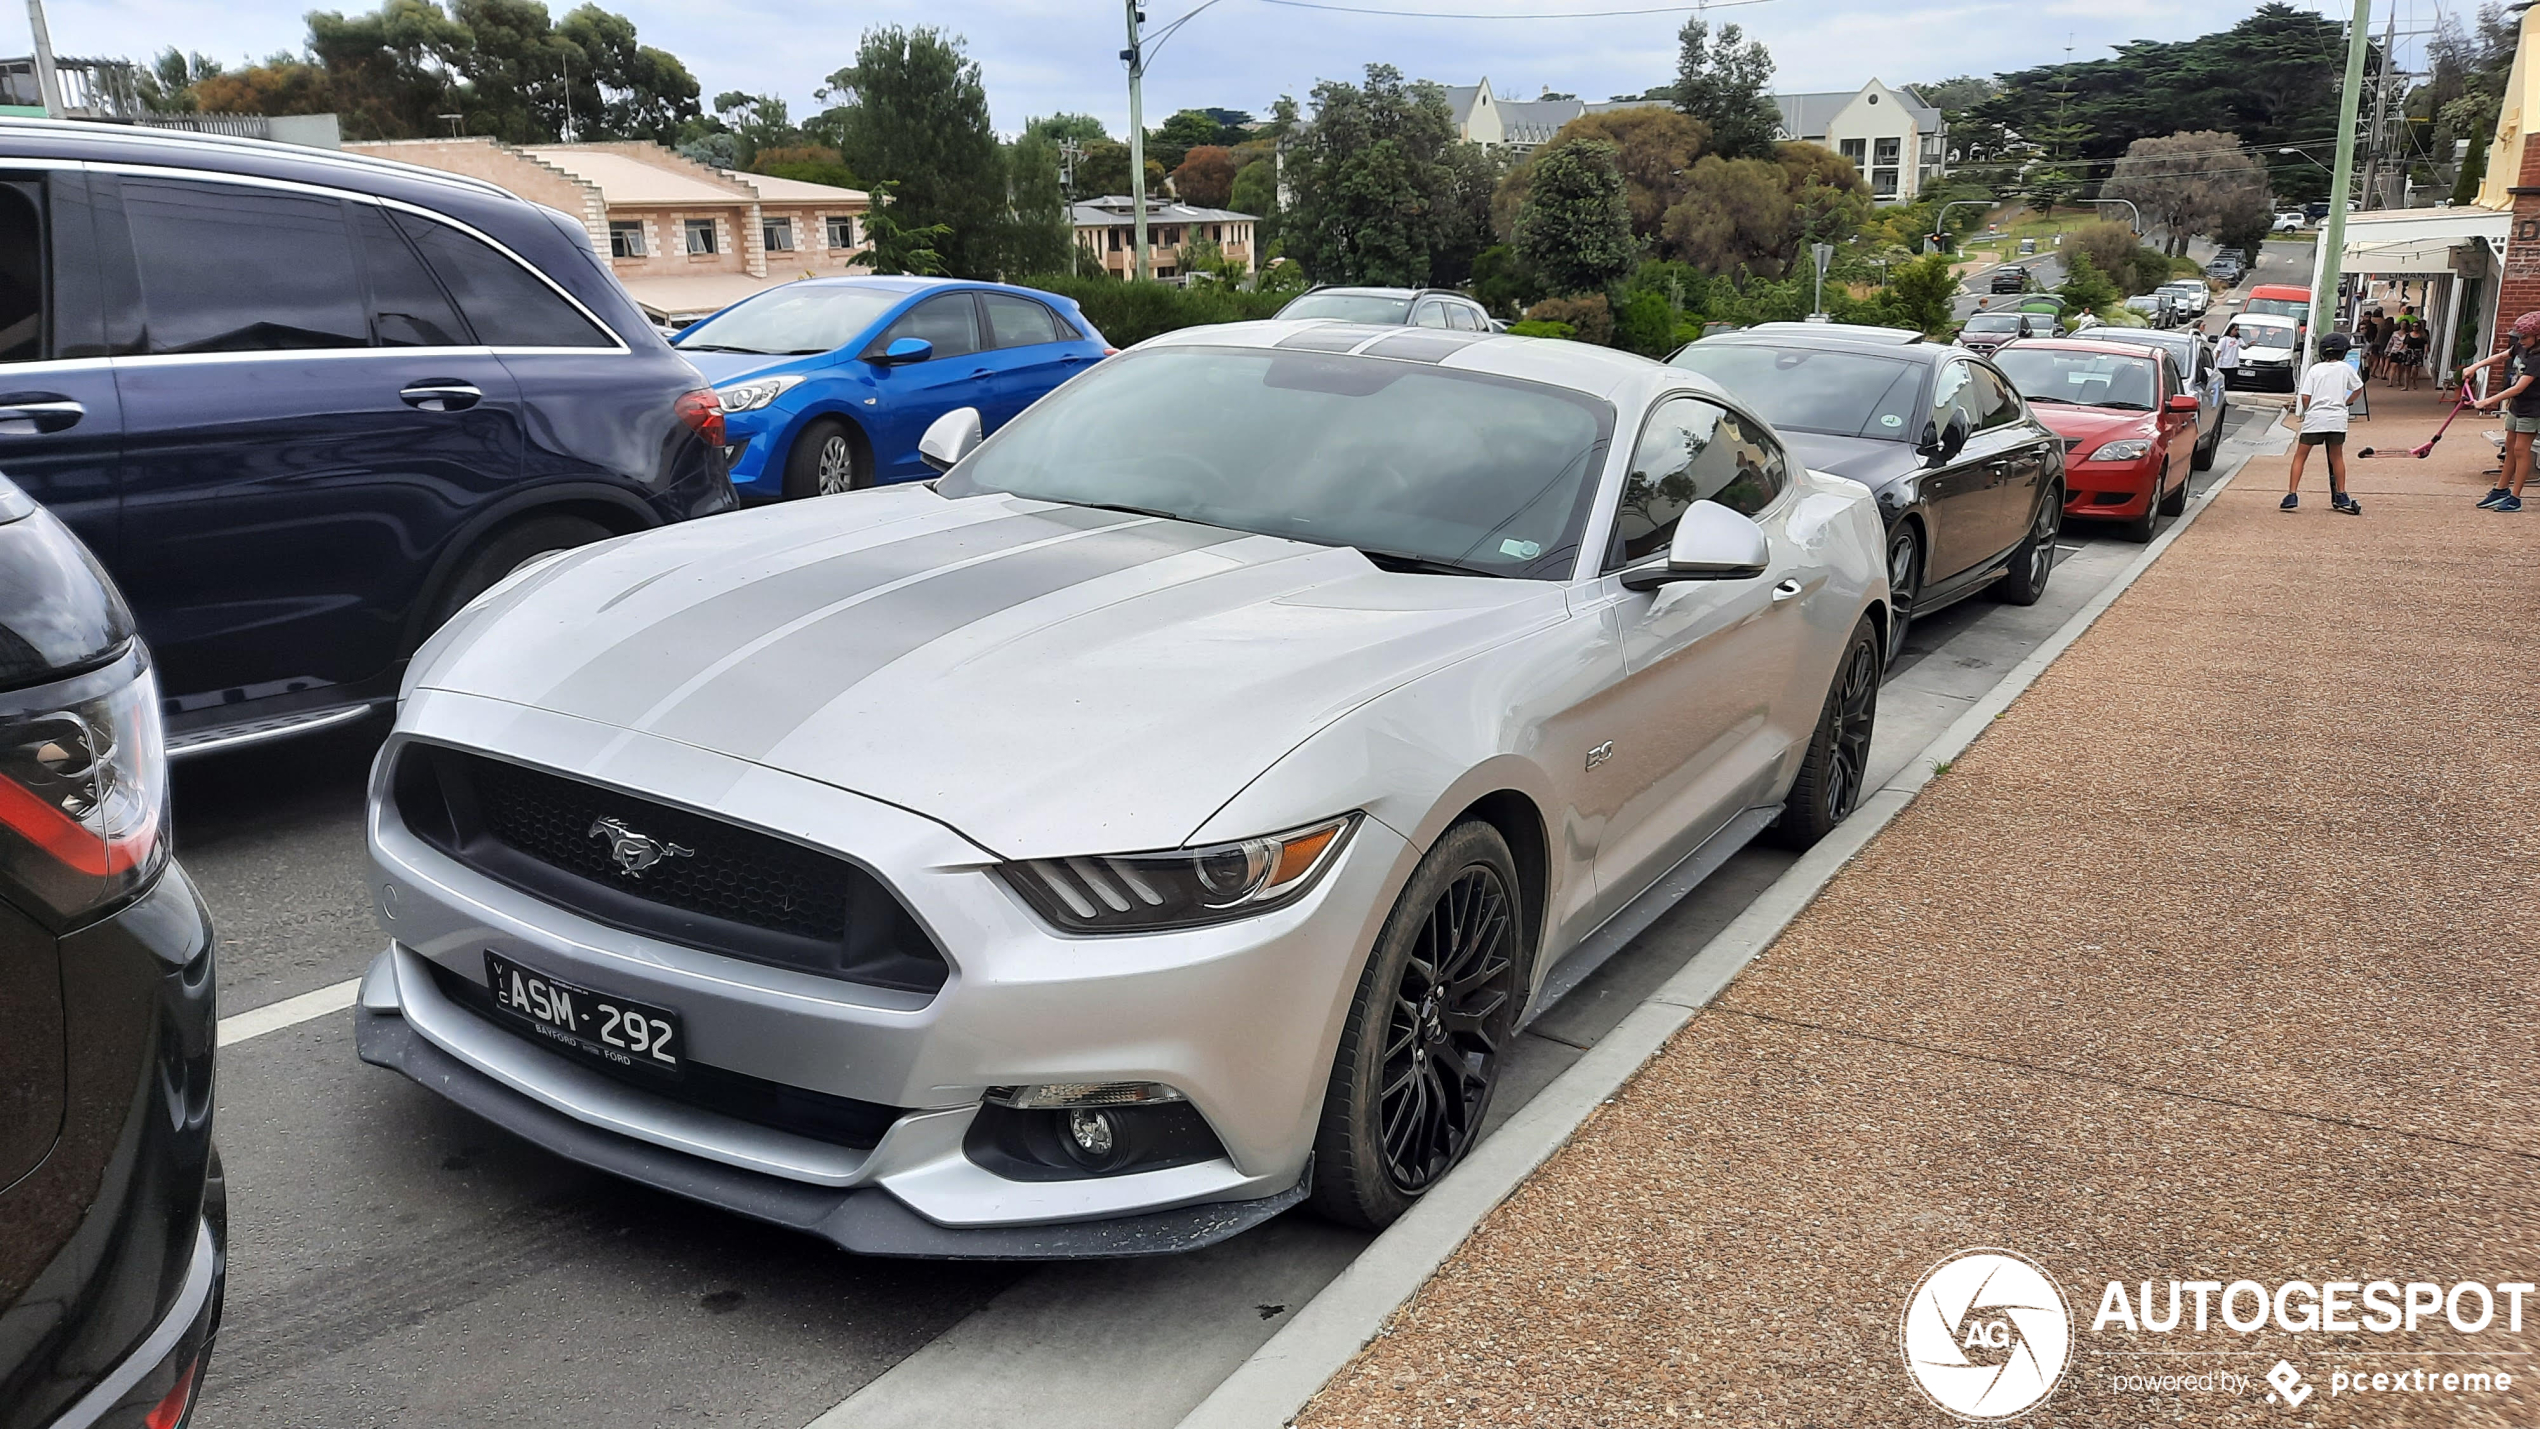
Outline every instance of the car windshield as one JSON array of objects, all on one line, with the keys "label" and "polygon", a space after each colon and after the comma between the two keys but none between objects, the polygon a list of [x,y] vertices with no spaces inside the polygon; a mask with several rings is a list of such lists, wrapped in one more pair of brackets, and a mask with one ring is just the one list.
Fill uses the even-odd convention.
[{"label": "car windshield", "polygon": [[2033,401],[2141,411],[2153,410],[2158,389],[2156,368],[2152,358],[2017,346],[1999,351],[1994,362],[2022,395]]},{"label": "car windshield", "polygon": [[2289,323],[2253,323],[2242,322],[2234,324],[2229,330],[2238,335],[2244,346],[2258,346],[2291,348],[2297,341],[2295,326]]},{"label": "car windshield", "polygon": [[2179,334],[2158,332],[2142,329],[2120,329],[2107,328],[2093,331],[2093,339],[2157,348],[2170,353],[2183,367],[2192,363],[2194,339]]},{"label": "car windshield", "polygon": [[905,292],[869,288],[817,285],[788,285],[744,301],[680,332],[674,344],[682,350],[763,354],[806,354],[832,351],[858,340],[878,319],[908,296]]},{"label": "car windshield", "polygon": [[1913,440],[1911,417],[1917,412],[1923,364],[1867,354],[1803,347],[1779,347],[1759,342],[1696,342],[1672,358],[1672,364],[1712,378],[1778,428],[1834,435],[1900,441]]},{"label": "car windshield", "polygon": [[2307,303],[2290,299],[2269,297],[2252,299],[2243,311],[2250,313],[2275,315],[2306,320],[2310,309]]},{"label": "car windshield", "polygon": [[1583,392],[1381,357],[1181,346],[1108,360],[1027,410],[936,484],[947,497],[993,492],[1155,515],[1363,551],[1388,569],[1548,579],[1570,575],[1614,418],[1610,405]]},{"label": "car windshield", "polygon": [[2018,332],[2020,325],[2020,320],[2017,314],[1980,314],[1972,315],[1961,330],[1968,332]]},{"label": "car windshield", "polygon": [[1284,319],[1320,318],[1371,324],[1399,324],[1411,303],[1411,298],[1396,295],[1337,293],[1304,294],[1280,309],[1277,317]]}]

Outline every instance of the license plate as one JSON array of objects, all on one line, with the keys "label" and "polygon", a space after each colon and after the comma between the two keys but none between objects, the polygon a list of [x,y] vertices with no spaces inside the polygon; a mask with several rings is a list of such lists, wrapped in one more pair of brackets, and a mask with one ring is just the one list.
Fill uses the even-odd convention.
[{"label": "license plate", "polygon": [[536,1034],[566,1051],[619,1066],[675,1076],[686,1047],[678,1013],[556,979],[488,951],[485,955],[489,982],[497,1008],[526,1022]]}]

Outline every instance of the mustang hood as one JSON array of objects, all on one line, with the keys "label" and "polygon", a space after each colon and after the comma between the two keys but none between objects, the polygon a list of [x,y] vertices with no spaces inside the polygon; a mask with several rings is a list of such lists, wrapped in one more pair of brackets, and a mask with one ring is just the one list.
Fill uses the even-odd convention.
[{"label": "mustang hood", "polygon": [[1538,582],[1383,573],[1356,552],[1194,524],[996,496],[953,501],[913,487],[762,508],[583,549],[537,568],[458,617],[418,657],[413,683],[529,705],[667,737],[854,791],[935,817],[1005,858],[1127,851],[1182,845],[1219,806],[1308,736],[1367,698],[1567,613],[1559,586]]}]

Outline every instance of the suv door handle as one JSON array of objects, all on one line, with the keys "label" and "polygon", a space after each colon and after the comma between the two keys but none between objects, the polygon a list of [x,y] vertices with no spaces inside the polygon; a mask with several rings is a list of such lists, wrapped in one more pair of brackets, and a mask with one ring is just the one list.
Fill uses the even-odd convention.
[{"label": "suv door handle", "polygon": [[0,435],[22,436],[57,432],[76,425],[88,411],[82,403],[50,393],[33,393],[0,398]]},{"label": "suv door handle", "polygon": [[408,385],[400,391],[400,397],[407,405],[428,411],[441,412],[467,410],[482,400],[483,392],[475,386],[464,382],[442,379],[425,379]]}]

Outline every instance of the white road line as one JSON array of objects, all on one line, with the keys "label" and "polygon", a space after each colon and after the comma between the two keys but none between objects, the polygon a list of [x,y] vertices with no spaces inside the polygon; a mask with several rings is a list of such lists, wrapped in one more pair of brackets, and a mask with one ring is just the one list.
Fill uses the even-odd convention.
[{"label": "white road line", "polygon": [[218,1025],[218,1047],[226,1048],[259,1036],[350,1008],[356,1001],[360,980],[356,978],[221,1019]]}]

